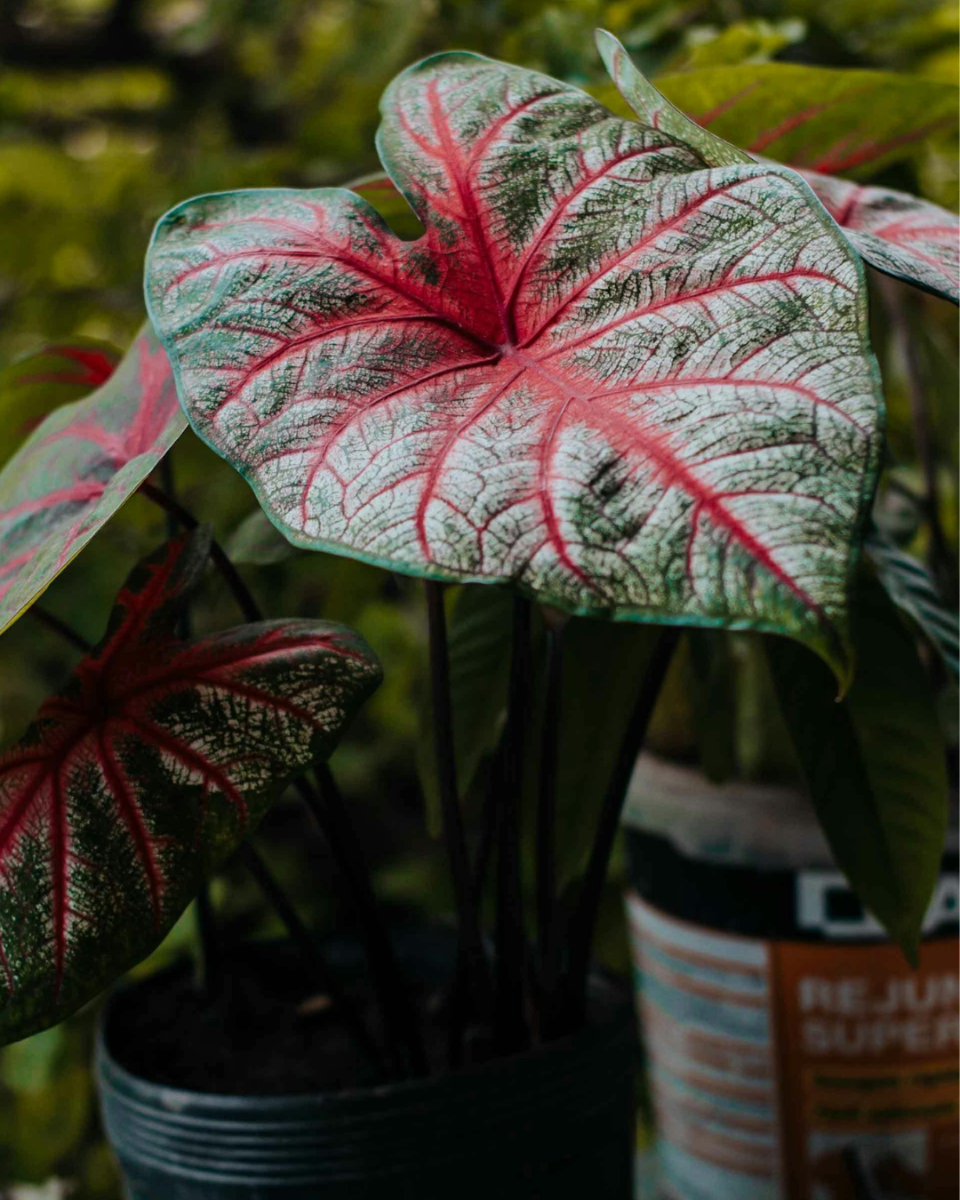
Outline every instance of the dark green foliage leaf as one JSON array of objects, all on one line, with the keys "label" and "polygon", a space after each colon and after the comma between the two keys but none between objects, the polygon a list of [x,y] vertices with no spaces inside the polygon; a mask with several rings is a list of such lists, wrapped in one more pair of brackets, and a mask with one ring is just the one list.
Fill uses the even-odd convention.
[{"label": "dark green foliage leaf", "polygon": [[[556,807],[557,879],[561,887],[582,870],[592,842],[596,821],[630,717],[642,686],[651,655],[662,631],[656,627],[623,625],[575,617],[563,629],[563,679],[558,751]],[[525,805],[529,814],[535,811],[538,777],[537,765],[533,762],[527,777],[528,793]],[[539,715],[532,747],[537,755],[543,715]]]},{"label": "dark green foliage leaf", "polygon": [[[512,594],[505,588],[467,585],[459,590],[448,618],[448,646],[458,788],[461,801],[465,798],[485,754],[492,750],[499,735],[505,713],[511,646]],[[428,824],[432,833],[439,834],[440,824],[439,796],[432,716],[428,699],[424,704],[418,751],[418,767],[426,803]]]},{"label": "dark green foliage leaf", "polygon": [[801,647],[781,639],[770,639],[768,651],[778,697],[819,817],[836,858],[858,895],[912,960],[916,956],[923,917],[938,873],[948,818],[948,788],[944,752],[934,698],[913,639],[881,586],[864,572],[858,589],[854,635],[858,669],[845,701],[837,704],[834,678],[817,659]]},{"label": "dark green foliage leaf", "polygon": [[876,570],[878,579],[895,605],[914,622],[941,658],[955,681],[960,677],[960,645],[957,613],[949,609],[942,601],[933,577],[922,563],[902,550],[876,527],[871,527],[864,543],[864,550]]},{"label": "dark green foliage leaf", "polygon": [[174,635],[184,598],[205,568],[210,537],[201,530],[191,538],[169,542],[135,569],[120,594],[105,639],[82,661],[64,687],[46,701],[23,738],[0,759],[0,1042],[14,1041],[53,1024],[86,1002],[157,946],[212,870],[251,832],[292,775],[331,754],[345,725],[379,683],[380,666],[365,643],[342,627],[314,621],[261,622],[182,642]]}]

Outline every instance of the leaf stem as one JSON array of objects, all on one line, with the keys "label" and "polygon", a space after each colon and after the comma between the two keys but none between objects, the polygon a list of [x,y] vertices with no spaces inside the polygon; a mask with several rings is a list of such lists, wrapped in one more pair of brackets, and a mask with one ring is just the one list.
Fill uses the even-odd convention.
[{"label": "leaf stem", "polygon": [[[371,971],[372,982],[387,1033],[396,1053],[404,1041],[408,1045],[413,1069],[416,1074],[426,1074],[427,1064],[418,1022],[388,936],[382,923],[362,852],[332,773],[325,763],[316,768],[322,785],[322,797],[303,774],[293,781],[328,842],[357,915]],[[233,594],[245,618],[253,623],[264,620],[262,611],[234,565],[217,542],[212,541],[210,556]],[[140,490],[166,512],[171,513],[188,529],[196,528],[199,523],[192,513],[159,488],[145,482]]]},{"label": "leaf stem", "polygon": [[682,633],[681,628],[667,626],[661,631],[621,744],[603,803],[591,852],[576,907],[570,922],[568,984],[569,1008],[568,1019],[573,1029],[581,1027],[585,1020],[590,954],[611,856],[629,783],[669,666]]},{"label": "leaf stem", "polygon": [[524,1017],[525,969],[527,945],[524,924],[520,847],[521,837],[520,803],[523,789],[525,735],[530,716],[531,668],[530,602],[517,595],[514,600],[511,662],[504,758],[504,784],[501,797],[497,889],[497,978],[494,1031],[495,1040],[501,1053],[508,1054],[524,1049],[528,1043],[528,1031]]},{"label": "leaf stem", "polygon": [[32,617],[65,640],[83,654],[88,654],[93,648],[93,644],[72,628],[69,624],[57,617],[39,604],[34,604],[27,610]]},{"label": "leaf stem", "polygon": [[[470,980],[481,1009],[489,1009],[490,981],[481,937],[478,909],[473,887],[457,787],[456,763],[449,675],[449,660],[442,584],[427,580],[425,584],[428,618],[434,739],[441,803],[443,836],[453,884],[458,917],[457,981]],[[462,1060],[462,1021],[453,1018],[450,1025],[451,1033],[449,1056],[454,1066]],[[458,981],[453,994],[462,999],[466,989]]]},{"label": "leaf stem", "polygon": [[536,847],[537,924],[541,992],[548,1005],[555,994],[558,975],[557,951],[558,947],[555,924],[556,894],[556,801],[559,729],[561,716],[562,678],[562,629],[548,625],[546,632],[546,668],[544,712],[541,742]]},{"label": "leaf stem", "polygon": [[382,1077],[383,1073],[382,1054],[354,1005],[347,1000],[339,984],[324,959],[316,940],[303,923],[262,857],[247,841],[241,848],[240,857],[288,932],[290,938],[301,954],[316,985],[328,994],[360,1049]]},{"label": "leaf stem", "polygon": [[[263,620],[263,615],[255,599],[237,569],[218,542],[213,540],[210,549],[210,557],[234,596],[246,620],[253,623]],[[200,523],[189,511],[165,491],[148,482],[144,482],[139,488],[140,492],[167,513],[173,516],[186,528],[191,530],[196,528]]]},{"label": "leaf stem", "polygon": [[382,921],[361,845],[334,776],[325,763],[316,768],[320,788],[319,793],[304,776],[296,779],[295,785],[330,847],[359,924],[360,935],[365,949],[377,1003],[392,1052],[397,1055],[401,1046],[407,1045],[413,1073],[422,1077],[428,1073],[426,1054],[415,1008],[410,998],[408,985],[401,972],[390,940]]}]

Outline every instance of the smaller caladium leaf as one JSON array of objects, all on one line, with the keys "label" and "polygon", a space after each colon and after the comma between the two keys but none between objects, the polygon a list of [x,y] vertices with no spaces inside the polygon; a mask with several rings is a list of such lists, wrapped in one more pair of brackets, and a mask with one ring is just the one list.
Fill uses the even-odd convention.
[{"label": "smaller caladium leaf", "polygon": [[776,630],[808,642],[845,676],[845,593],[878,460],[880,398],[868,337],[861,262],[795,172],[747,162],[707,171],[697,153],[657,130],[616,118],[582,91],[541,75],[467,53],[430,58],[401,74],[384,95],[378,144],[385,167],[426,228],[422,239],[403,243],[364,200],[343,189],[244,191],[188,200],[160,220],[148,255],[146,289],[150,313],[171,357],[184,408],[198,434],[248,478],[269,516],[293,542],[425,577],[511,584],[564,611],[632,620]]},{"label": "smaller caladium leaf", "polygon": [[848,240],[867,262],[876,269],[960,304],[960,218],[945,209],[906,193],[883,187],[861,185],[835,177],[802,170],[801,174],[830,214],[843,229]]},{"label": "smaller caladium leaf", "polygon": [[954,679],[960,682],[960,638],[957,612],[950,609],[943,603],[932,575],[922,563],[906,552],[875,526],[871,526],[864,541],[864,551],[876,571],[878,579],[895,605],[914,623],[940,657]]},{"label": "smaller caladium leaf", "polygon": [[413,240],[423,235],[424,229],[405,197],[400,193],[390,178],[382,173],[372,173],[348,184],[349,189],[367,201],[383,218],[394,233],[406,240]]},{"label": "smaller caladium leaf", "polygon": [[349,719],[380,682],[380,667],[367,645],[343,627],[316,621],[262,622],[183,642],[174,635],[183,600],[205,566],[210,536],[203,531],[168,543],[136,568],[120,594],[106,636],[61,690],[46,701],[23,739],[0,759],[0,1042],[16,1040],[58,1021],[86,1002],[155,947],[195,894],[204,878],[251,832],[294,773],[329,756]]},{"label": "smaller caladium leaf", "polygon": [[[797,169],[852,245],[870,266],[960,304],[960,221],[956,215],[931,203],[888,188],[865,186],[810,170]],[[602,30],[597,32],[597,45],[618,90],[643,123],[662,130],[696,151],[707,166],[718,167],[734,162],[754,162],[757,157],[735,147],[704,128],[676,108],[636,68],[623,46],[611,35]]]},{"label": "smaller caladium leaf", "polygon": [[715,167],[754,162],[753,156],[702,127],[677,108],[637,69],[623,45],[610,33],[602,29],[596,31],[596,43],[603,62],[619,92],[644,124],[662,131],[678,141],[685,143],[699,154],[705,165]]},{"label": "smaller caladium leaf", "polygon": [[5,438],[0,450],[0,468],[8,460],[19,446],[50,412],[64,404],[84,397],[107,381],[120,359],[120,354],[107,344],[92,340],[79,338],[68,342],[49,345],[12,363],[0,370],[0,419],[4,424]]},{"label": "smaller caladium leaf", "polygon": [[94,394],[53,411],[0,472],[0,632],[34,601],[154,469],[187,425],[178,404],[167,356],[148,325],[144,326],[114,374]]}]

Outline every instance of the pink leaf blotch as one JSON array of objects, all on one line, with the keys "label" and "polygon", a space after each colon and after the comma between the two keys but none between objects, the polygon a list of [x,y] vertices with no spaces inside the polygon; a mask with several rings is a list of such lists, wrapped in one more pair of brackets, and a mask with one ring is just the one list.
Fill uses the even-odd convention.
[{"label": "pink leaf blotch", "polygon": [[0,759],[0,944],[5,971],[0,973],[0,1042],[16,1040],[60,1020],[149,953],[170,928],[211,870],[251,832],[292,775],[330,755],[347,723],[381,678],[377,659],[361,639],[342,627],[318,621],[262,622],[183,642],[174,633],[181,602],[205,564],[210,538],[203,532],[170,542],[136,568],[118,598],[107,634],[62,689],[44,703],[23,739]]},{"label": "pink leaf blotch", "polygon": [[867,341],[863,272],[837,228],[793,171],[747,163],[706,170],[698,154],[663,132],[617,118],[581,91],[541,75],[469,54],[452,53],[425,60],[402,74],[384,95],[378,145],[388,173],[426,228],[419,241],[400,242],[365,201],[345,189],[241,191],[190,200],[161,219],[147,259],[149,311],[171,357],[184,409],[197,432],[249,479],[266,511],[291,541],[431,578],[509,583],[563,610],[625,619],[773,630],[805,640],[845,673],[846,589],[878,459],[880,404],[876,366]]},{"label": "pink leaf blotch", "polygon": [[[87,398],[59,407],[46,418],[0,472],[0,632],[16,619],[43,591],[147,477],[187,426],[179,406],[166,354],[147,324],[114,372]],[[106,361],[83,361],[75,365],[91,383],[107,369]]]}]

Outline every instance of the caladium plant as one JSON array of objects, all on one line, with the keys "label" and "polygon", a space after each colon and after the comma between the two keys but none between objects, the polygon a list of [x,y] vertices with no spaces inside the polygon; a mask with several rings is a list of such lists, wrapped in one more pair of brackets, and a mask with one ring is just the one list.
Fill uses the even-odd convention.
[{"label": "caladium plant", "polygon": [[115,372],[90,396],[53,410],[0,472],[0,631],[7,627],[39,596],[156,467],[186,427],[177,399],[168,360],[149,325],[145,325]]},{"label": "caladium plant", "polygon": [[622,619],[776,630],[807,642],[846,676],[846,589],[877,467],[881,408],[859,263],[838,230],[791,170],[751,162],[707,170],[699,154],[661,131],[619,119],[575,87],[475,55],[458,53],[430,58],[401,74],[384,95],[378,145],[386,170],[426,228],[419,241],[400,243],[366,202],[345,190],[236,192],[190,200],[161,219],[147,259],[147,303],[174,367],[183,406],[196,431],[246,476],[271,518],[295,544],[344,553],[425,578],[509,583],[561,609]]},{"label": "caladium plant", "polygon": [[[620,93],[640,119],[697,151],[706,166],[717,166],[758,161],[758,150],[770,148],[788,165],[794,165],[844,233],[851,245],[870,266],[960,304],[960,219],[957,215],[913,196],[886,187],[864,186],[802,166],[809,159],[790,142],[780,145],[788,136],[830,109],[828,104],[776,121],[766,137],[754,130],[753,153],[737,148],[676,108],[634,65],[622,45],[608,32],[598,31],[598,48]],[[860,146],[855,166],[884,160],[884,146],[874,141]],[[929,122],[920,127],[929,133]]]},{"label": "caladium plant", "polygon": [[60,690],[45,701],[25,736],[0,759],[0,1041],[19,1039],[70,1014],[156,946],[214,868],[252,831],[293,774],[329,756],[350,718],[380,682],[380,666],[363,640],[341,627],[318,621],[268,621],[184,641],[175,636],[182,603],[207,563],[210,536],[202,531],[168,543],[136,567],[119,595],[106,635]]}]

